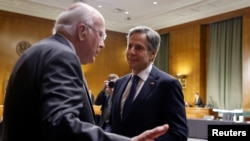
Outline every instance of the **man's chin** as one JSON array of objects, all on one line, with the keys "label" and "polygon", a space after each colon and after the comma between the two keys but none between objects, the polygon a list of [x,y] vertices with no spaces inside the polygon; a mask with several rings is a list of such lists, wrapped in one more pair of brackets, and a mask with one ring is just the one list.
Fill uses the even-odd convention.
[{"label": "man's chin", "polygon": [[133,64],[129,64],[129,67],[132,69],[136,69],[138,66],[139,65]]}]

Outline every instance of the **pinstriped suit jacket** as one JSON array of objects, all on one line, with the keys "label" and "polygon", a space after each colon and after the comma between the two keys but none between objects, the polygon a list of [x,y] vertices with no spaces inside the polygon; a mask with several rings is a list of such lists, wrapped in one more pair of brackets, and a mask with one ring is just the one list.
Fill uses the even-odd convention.
[{"label": "pinstriped suit jacket", "polygon": [[15,141],[19,140],[32,141],[91,141],[103,140],[108,141],[126,141],[130,139],[123,137],[117,135],[104,133],[99,127],[92,125],[95,124],[93,108],[89,98],[86,84],[83,79],[83,76],[79,59],[65,39],[59,35],[54,35],[35,44],[24,53],[17,62],[10,77],[6,93],[4,107],[3,128],[2,141]]}]

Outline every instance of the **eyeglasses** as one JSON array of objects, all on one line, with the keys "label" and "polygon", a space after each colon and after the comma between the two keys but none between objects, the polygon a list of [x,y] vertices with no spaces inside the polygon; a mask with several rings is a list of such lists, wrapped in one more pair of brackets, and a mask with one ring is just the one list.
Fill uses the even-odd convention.
[{"label": "eyeglasses", "polygon": [[104,41],[106,39],[107,35],[105,32],[98,31],[91,26],[87,24],[85,24],[86,26],[96,32],[100,38],[100,41]]}]

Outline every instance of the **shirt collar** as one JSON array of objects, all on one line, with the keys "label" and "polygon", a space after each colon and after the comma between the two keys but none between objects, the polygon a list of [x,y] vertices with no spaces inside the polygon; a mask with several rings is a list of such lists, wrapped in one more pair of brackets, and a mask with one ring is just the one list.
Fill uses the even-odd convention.
[{"label": "shirt collar", "polygon": [[[148,77],[152,69],[153,65],[152,62],[150,65],[139,73],[138,72],[137,76],[141,77],[139,78],[143,80],[143,81],[147,81],[146,80]],[[135,75],[133,72],[132,71],[132,75]]]}]

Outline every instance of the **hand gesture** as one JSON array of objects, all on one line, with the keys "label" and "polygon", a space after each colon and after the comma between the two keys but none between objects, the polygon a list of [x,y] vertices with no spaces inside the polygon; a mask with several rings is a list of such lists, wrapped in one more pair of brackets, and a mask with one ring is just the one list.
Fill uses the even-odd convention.
[{"label": "hand gesture", "polygon": [[168,131],[169,127],[169,125],[167,124],[164,125],[155,127],[155,128],[148,130],[145,131],[137,136],[133,137],[131,141],[155,141],[155,138],[157,138],[162,135],[166,133]]}]

